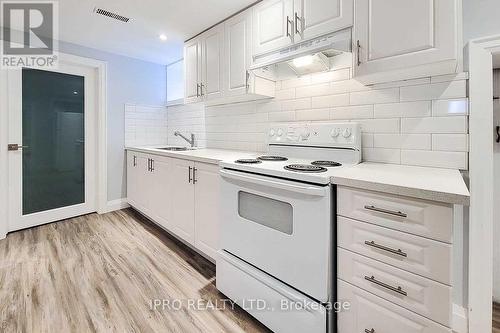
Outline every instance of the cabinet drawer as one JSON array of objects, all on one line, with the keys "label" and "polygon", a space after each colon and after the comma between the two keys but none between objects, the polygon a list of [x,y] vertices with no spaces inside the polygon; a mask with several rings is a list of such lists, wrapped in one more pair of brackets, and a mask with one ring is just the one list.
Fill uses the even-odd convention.
[{"label": "cabinet drawer", "polygon": [[338,333],[403,333],[450,333],[451,329],[448,328],[374,295],[340,280],[338,280],[338,297],[340,302],[350,302],[350,309],[341,311],[338,315]]},{"label": "cabinet drawer", "polygon": [[338,276],[339,278],[374,294],[442,324],[446,326],[451,326],[451,287],[445,285],[368,258],[343,249],[338,249]]},{"label": "cabinet drawer", "polygon": [[[274,332],[279,333],[298,332],[323,333],[327,331],[327,311],[324,306],[243,261],[224,251],[219,251],[216,265],[217,289],[230,298]],[[264,302],[265,309],[257,308],[252,301]],[[294,304],[298,306],[308,304],[303,308],[287,308]]]},{"label": "cabinet drawer", "polygon": [[347,217],[371,223],[449,243],[452,243],[452,232],[453,210],[452,206],[428,201],[409,198],[369,191],[353,189],[344,187],[338,187],[338,214]]},{"label": "cabinet drawer", "polygon": [[397,267],[435,280],[449,285],[451,281],[451,255],[452,247],[448,244],[404,233],[386,228],[363,222],[353,220],[343,217],[338,217],[338,245],[342,248],[352,251]]}]

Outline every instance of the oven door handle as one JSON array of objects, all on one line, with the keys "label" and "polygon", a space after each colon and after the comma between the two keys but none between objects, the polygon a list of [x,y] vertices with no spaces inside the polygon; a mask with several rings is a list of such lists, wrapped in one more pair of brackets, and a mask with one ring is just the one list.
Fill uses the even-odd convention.
[{"label": "oven door handle", "polygon": [[304,184],[297,183],[289,181],[284,181],[266,176],[250,175],[245,174],[224,169],[220,169],[220,175],[224,178],[226,178],[249,183],[256,184],[272,188],[276,188],[307,195],[312,196],[318,196],[322,197],[327,195],[327,191],[329,190],[329,186],[316,186]]}]

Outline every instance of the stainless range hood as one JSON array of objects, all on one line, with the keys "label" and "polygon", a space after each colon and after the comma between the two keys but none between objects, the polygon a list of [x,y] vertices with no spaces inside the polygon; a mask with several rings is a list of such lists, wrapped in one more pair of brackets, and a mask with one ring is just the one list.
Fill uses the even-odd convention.
[{"label": "stainless range hood", "polygon": [[328,71],[332,69],[332,64],[336,57],[345,53],[350,53],[352,48],[351,39],[351,28],[317,38],[302,42],[286,48],[273,52],[254,57],[254,65],[249,69],[257,76],[276,81],[318,72]]}]

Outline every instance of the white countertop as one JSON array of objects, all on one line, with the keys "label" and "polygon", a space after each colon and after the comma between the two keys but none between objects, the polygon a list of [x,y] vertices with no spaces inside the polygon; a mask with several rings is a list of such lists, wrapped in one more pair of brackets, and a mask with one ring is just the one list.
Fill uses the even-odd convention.
[{"label": "white countertop", "polygon": [[205,163],[216,164],[223,160],[234,160],[242,158],[254,158],[263,154],[262,153],[222,149],[198,148],[194,150],[180,151],[167,151],[158,149],[158,145],[153,147],[127,147],[124,149],[140,152],[169,157],[191,160]]},{"label": "white countertop", "polygon": [[[469,205],[470,195],[461,173],[457,170],[425,167],[410,166],[365,162],[352,167],[332,169],[330,180],[332,184],[342,185],[357,188],[376,191],[434,201],[454,204]],[[230,161],[242,158],[255,158],[263,153],[232,150],[203,148],[185,151],[171,151],[159,150],[157,145],[153,147],[129,147],[125,149],[140,152],[213,164],[217,164],[221,161]]]},{"label": "white countertop", "polygon": [[330,178],[333,184],[341,185],[363,189],[377,191],[423,199],[448,203],[464,205],[469,205],[470,194],[462,176],[458,170],[411,166],[371,163],[366,162],[352,167],[340,169]]}]

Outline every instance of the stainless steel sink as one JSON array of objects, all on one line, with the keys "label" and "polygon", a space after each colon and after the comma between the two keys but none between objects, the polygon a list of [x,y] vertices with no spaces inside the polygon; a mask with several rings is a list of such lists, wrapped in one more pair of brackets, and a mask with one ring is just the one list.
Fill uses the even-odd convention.
[{"label": "stainless steel sink", "polygon": [[157,149],[170,151],[182,151],[193,150],[193,149],[185,147],[165,147],[161,148],[157,148]]}]

